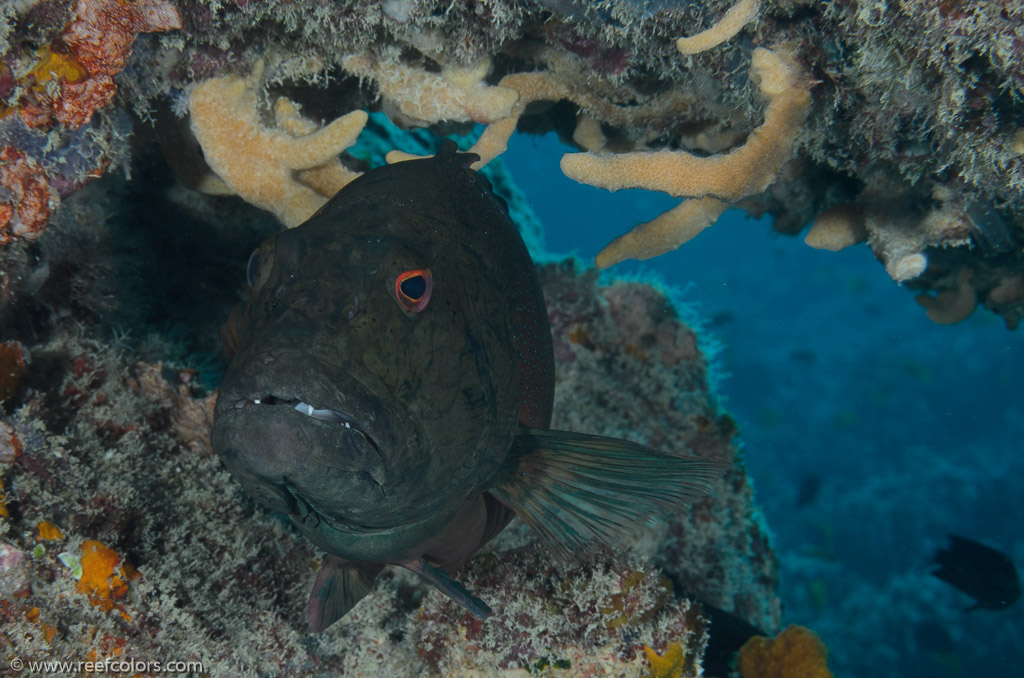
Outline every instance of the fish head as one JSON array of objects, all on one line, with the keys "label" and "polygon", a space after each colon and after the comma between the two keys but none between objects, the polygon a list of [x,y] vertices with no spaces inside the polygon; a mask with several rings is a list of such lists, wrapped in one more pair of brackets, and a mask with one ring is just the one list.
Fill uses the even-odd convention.
[{"label": "fish head", "polygon": [[230,318],[225,332],[236,351],[218,395],[213,436],[214,448],[246,490],[268,508],[288,514],[311,540],[330,552],[354,560],[396,562],[411,556],[496,474],[506,457],[517,427],[516,377],[508,292],[510,281],[492,252],[478,242],[478,214],[463,213],[473,202],[446,182],[415,192],[389,174],[358,191],[342,192],[308,222],[261,243],[248,262],[249,298]]}]

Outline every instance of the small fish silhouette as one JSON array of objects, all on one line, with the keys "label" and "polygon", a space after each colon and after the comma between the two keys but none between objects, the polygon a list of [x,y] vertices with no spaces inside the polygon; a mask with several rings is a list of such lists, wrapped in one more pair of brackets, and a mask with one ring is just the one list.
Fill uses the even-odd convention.
[{"label": "small fish silhouette", "polygon": [[971,539],[949,534],[950,546],[936,551],[932,562],[939,567],[930,573],[976,600],[976,604],[966,610],[971,612],[978,609],[1001,610],[1009,608],[1021,597],[1021,587],[1017,568],[1008,556],[1002,552]]}]

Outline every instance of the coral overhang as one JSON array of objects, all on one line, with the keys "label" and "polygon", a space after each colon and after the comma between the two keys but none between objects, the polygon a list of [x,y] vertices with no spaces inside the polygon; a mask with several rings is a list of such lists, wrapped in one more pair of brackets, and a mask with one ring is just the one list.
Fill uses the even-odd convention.
[{"label": "coral overhang", "polygon": [[[38,177],[28,191],[22,179],[6,180],[0,195],[0,234],[10,242],[38,236],[61,199],[129,156],[124,110],[146,119],[168,93],[179,112],[202,81],[252,77],[259,59],[267,59],[267,75],[253,86],[263,141],[280,145],[283,128],[267,112],[279,95],[302,104],[306,121],[334,120],[358,110],[385,110],[398,124],[447,130],[474,122],[488,125],[474,149],[485,163],[501,152],[513,130],[555,131],[587,152],[566,162],[571,174],[596,184],[654,186],[690,200],[614,244],[599,263],[671,249],[701,231],[730,206],[775,217],[774,229],[792,234],[817,221],[819,231],[808,240],[833,249],[866,240],[894,280],[933,294],[958,287],[959,270],[971,269],[975,299],[1016,325],[1024,313],[1024,297],[1011,293],[1024,261],[1024,159],[1021,152],[1024,73],[1013,50],[1024,27],[1024,10],[988,0],[972,4],[905,2],[882,16],[876,6],[712,0],[679,6],[658,2],[547,0],[436,5],[425,0],[338,2],[328,11],[312,0],[238,2],[78,0],[73,6],[45,0],[6,10],[11,27],[0,42],[0,133]],[[306,206],[274,208],[292,224],[332,185],[333,178],[314,186],[289,166],[283,198],[260,191],[249,199],[268,208],[279,199]],[[684,179],[694,166],[730,177],[731,189],[718,184],[705,194]],[[836,210],[861,215],[852,228],[819,241],[824,228],[840,228]],[[762,74],[770,70],[797,84],[784,93],[772,94]],[[759,149],[765,153],[763,167],[739,160]],[[786,68],[761,69],[757,60],[784,59]],[[785,103],[789,114],[780,117],[772,111]],[[218,173],[230,173],[222,158]],[[44,181],[49,197],[40,201]]]}]

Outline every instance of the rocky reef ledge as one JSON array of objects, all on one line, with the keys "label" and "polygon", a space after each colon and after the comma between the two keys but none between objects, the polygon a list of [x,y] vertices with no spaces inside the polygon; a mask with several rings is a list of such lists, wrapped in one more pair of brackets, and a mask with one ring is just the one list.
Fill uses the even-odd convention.
[{"label": "rocky reef ledge", "polygon": [[588,563],[557,563],[518,521],[456,575],[495,607],[496,615],[483,622],[402,572],[390,570],[352,613],[325,634],[308,634],[304,619],[305,598],[321,556],[282,519],[259,508],[236,486],[209,447],[213,398],[195,369],[147,361],[173,347],[100,338],[101,326],[84,322],[91,310],[42,295],[23,317],[36,316],[37,340],[11,341],[1,353],[7,400],[0,422],[0,635],[5,657],[26,660],[200,662],[210,675],[526,675],[646,675],[656,666],[673,668],[671,675],[694,675],[713,626],[707,627],[705,605],[725,610],[767,631],[778,630],[777,562],[754,508],[731,419],[720,411],[708,386],[708,364],[695,331],[683,322],[664,293],[643,282],[599,283],[597,274],[566,261],[540,267],[555,338],[557,361],[556,426],[614,435],[731,462],[731,468],[709,497],[669,525],[653,525],[638,537],[636,554]]}]

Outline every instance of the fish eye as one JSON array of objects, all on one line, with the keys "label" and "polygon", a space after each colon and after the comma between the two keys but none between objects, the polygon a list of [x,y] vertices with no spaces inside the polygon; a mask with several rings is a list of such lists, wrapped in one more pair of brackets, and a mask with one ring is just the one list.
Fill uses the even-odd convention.
[{"label": "fish eye", "polygon": [[397,276],[395,286],[395,296],[402,308],[413,313],[418,313],[425,309],[430,299],[432,291],[432,276],[429,268],[407,270]]},{"label": "fish eye", "polygon": [[259,273],[260,265],[260,258],[259,249],[255,249],[249,257],[246,269],[246,277],[248,285],[252,287]]}]

